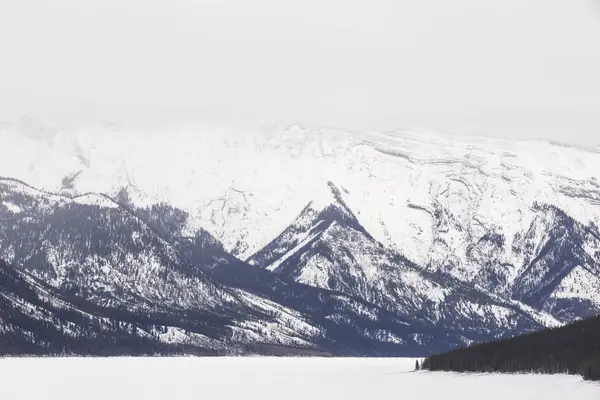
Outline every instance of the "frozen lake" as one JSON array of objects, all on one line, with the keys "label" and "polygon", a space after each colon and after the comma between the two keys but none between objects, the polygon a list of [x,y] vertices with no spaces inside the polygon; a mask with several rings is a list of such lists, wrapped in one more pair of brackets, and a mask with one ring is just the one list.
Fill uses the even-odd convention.
[{"label": "frozen lake", "polygon": [[547,400],[559,399],[600,400],[600,384],[585,382],[577,376],[455,374],[451,373],[411,372],[414,367],[414,359],[358,359],[252,358],[125,358],[101,359],[88,358],[72,359],[0,359],[0,399],[61,399],[104,399],[258,399],[262,400],[315,399],[356,399],[367,400],[395,398],[399,399],[526,400],[542,399]]}]

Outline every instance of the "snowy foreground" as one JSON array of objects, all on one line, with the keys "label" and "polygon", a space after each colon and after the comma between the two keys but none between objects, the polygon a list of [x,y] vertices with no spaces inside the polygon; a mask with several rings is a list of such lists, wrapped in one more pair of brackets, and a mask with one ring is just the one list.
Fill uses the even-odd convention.
[{"label": "snowy foreground", "polygon": [[481,400],[560,399],[600,399],[600,385],[586,382],[577,376],[456,374],[452,373],[412,372],[414,359],[322,359],[258,358],[128,358],[96,359],[92,358],[68,359],[0,359],[0,399],[187,399],[327,399],[376,399],[381,398]]}]

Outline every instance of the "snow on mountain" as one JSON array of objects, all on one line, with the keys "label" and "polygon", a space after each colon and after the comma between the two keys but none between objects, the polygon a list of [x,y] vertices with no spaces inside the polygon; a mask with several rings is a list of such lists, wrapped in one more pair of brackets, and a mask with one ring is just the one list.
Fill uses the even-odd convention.
[{"label": "snow on mountain", "polygon": [[[156,301],[163,293],[151,286],[163,267],[159,257],[177,258],[171,231],[192,238],[206,231],[231,255],[272,272],[284,280],[359,297],[373,305],[406,315],[424,308],[422,323],[462,321],[474,330],[499,332],[501,328],[523,329],[569,321],[596,312],[600,306],[600,295],[594,292],[594,282],[599,275],[600,154],[594,149],[543,142],[445,135],[423,131],[375,133],[292,127],[270,131],[180,128],[139,131],[100,127],[63,129],[49,128],[31,120],[0,128],[0,141],[15,155],[0,159],[0,176],[20,179],[42,190],[59,194],[61,207],[93,207],[96,202],[105,211],[114,200],[120,206],[113,212],[128,223],[118,226],[130,233],[118,236],[119,245],[127,244],[126,257],[134,257],[130,270],[151,278],[138,289]],[[123,206],[146,211],[147,218],[163,203],[178,211],[166,225],[156,228],[155,249],[137,250],[147,231]],[[68,276],[69,268],[45,241],[39,241],[40,249],[28,249],[56,267],[53,275]],[[3,198],[0,209],[12,217],[28,215],[32,200]],[[210,298],[199,288],[199,293],[169,293],[173,305],[197,306]],[[46,197],[35,202],[36,229],[40,229],[57,210]],[[122,268],[116,257],[105,272],[94,266],[101,287],[110,270]],[[124,301],[139,295],[134,282],[123,277],[126,286]],[[12,245],[2,249],[4,256],[13,260],[21,250]],[[129,232],[124,228],[131,223],[141,231]]]},{"label": "snow on mountain", "polygon": [[[11,267],[0,259],[0,335],[3,344],[2,355],[94,354],[101,355],[146,354],[169,354],[183,352],[183,345],[190,352],[198,354],[226,354],[227,349],[224,342],[203,335],[212,329],[199,330],[189,324],[183,326],[191,331],[184,332],[184,328],[164,325],[169,318],[135,314],[124,310],[113,310],[96,306],[80,299],[76,299],[47,285],[21,270]],[[177,322],[181,323],[180,317]]]},{"label": "snow on mountain", "polygon": [[236,289],[225,287],[215,282],[178,253],[172,245],[138,217],[101,195],[88,195],[75,199],[44,193],[17,181],[0,179],[0,204],[17,203],[22,210],[16,213],[4,210],[0,214],[0,256],[54,287],[103,307],[113,307],[139,313],[169,312],[174,313],[184,312],[199,316],[203,324],[214,324],[215,328],[230,332],[233,343],[242,338],[258,338],[265,343],[312,348],[311,340],[322,335],[319,329],[306,321],[306,317],[295,311],[264,300],[259,301],[252,295]]},{"label": "snow on mountain", "polygon": [[[132,208],[116,203],[102,195],[89,194],[73,198],[40,191],[13,179],[0,179],[0,204],[19,204],[19,211],[0,209],[0,255],[37,278],[50,284],[54,289],[101,307],[114,308],[138,315],[169,314],[170,318],[161,324],[166,331],[159,334],[160,340],[198,345],[197,330],[216,341],[218,345],[231,351],[239,347],[241,352],[266,351],[262,346],[284,346],[278,352],[282,354],[296,353],[302,349],[318,353],[327,352],[343,355],[384,355],[419,354],[454,347],[463,343],[459,334],[436,326],[426,319],[402,316],[359,298],[279,279],[272,273],[245,263],[226,253],[221,244],[207,232],[201,230],[193,237],[182,236],[186,216],[184,212],[165,205],[155,205],[147,209]],[[413,336],[417,333],[421,335],[418,341]]]},{"label": "snow on mountain", "polygon": [[558,298],[583,298],[589,300],[594,300],[595,296],[594,295],[600,291],[600,278],[596,275],[590,272],[583,267],[579,266],[575,266],[561,282],[557,289],[553,294],[553,297]]},{"label": "snow on mountain", "polygon": [[63,188],[63,179],[73,177],[73,186],[79,193],[96,192],[115,194],[123,187],[147,197],[138,201],[154,202],[165,201],[192,214],[191,231],[202,226],[224,242],[226,249],[243,258],[255,253],[286,227],[286,223],[329,181],[348,190],[347,202],[363,226],[384,244],[396,247],[414,262],[425,262],[434,243],[433,222],[430,214],[437,205],[444,206],[476,236],[497,226],[508,239],[527,226],[532,216],[526,210],[536,199],[557,205],[585,224],[599,219],[598,203],[600,188],[595,171],[600,167],[600,157],[596,152],[532,141],[514,141],[483,138],[451,137],[423,132],[403,132],[383,134],[343,132],[325,129],[311,130],[297,126],[281,131],[246,131],[176,129],[162,132],[140,132],[98,128],[58,131],[41,139],[25,135],[16,128],[2,129],[0,139],[20,157],[2,160],[0,167],[4,175],[22,179],[36,187],[56,191]]},{"label": "snow on mountain", "polygon": [[[567,322],[578,318],[596,314],[600,308],[599,296],[590,292],[588,284],[576,278],[582,276],[583,272],[590,276],[590,285],[600,276],[600,234],[594,225],[586,226],[573,219],[565,212],[553,206],[535,204],[534,209],[537,214],[529,230],[515,242],[514,252],[524,257],[523,267],[512,285],[513,297],[518,298],[537,308],[548,310]],[[581,297],[572,296],[569,300],[558,293],[564,293],[566,286],[581,293]]]},{"label": "snow on mountain", "polygon": [[461,326],[461,331],[465,337],[484,331],[491,336],[500,336],[508,330],[531,330],[539,323],[560,324],[547,314],[540,317],[515,302],[505,301],[441,275],[428,273],[374,239],[360,224],[343,199],[343,191],[329,182],[329,196],[308,204],[296,219],[285,231],[250,259],[251,264],[259,265],[287,279],[365,299],[407,317],[422,318],[440,326]]}]

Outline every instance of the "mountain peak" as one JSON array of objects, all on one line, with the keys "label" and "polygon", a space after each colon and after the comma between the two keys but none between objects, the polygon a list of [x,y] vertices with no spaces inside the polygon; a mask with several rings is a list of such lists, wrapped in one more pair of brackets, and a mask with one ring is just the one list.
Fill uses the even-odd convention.
[{"label": "mountain peak", "polygon": [[354,213],[343,199],[343,193],[349,193],[343,188],[341,188],[329,180],[321,189],[313,194],[313,198],[302,211],[288,229],[290,229],[295,232],[312,232],[323,231],[334,223],[345,226],[360,232],[372,240],[373,238],[360,223]]},{"label": "mountain peak", "polygon": [[344,216],[351,219],[356,219],[354,214],[346,204],[342,196],[342,190],[329,180],[326,185],[312,195],[312,199],[301,214],[303,214],[309,210],[313,212],[323,212],[332,209],[337,209]]},{"label": "mountain peak", "polygon": [[346,192],[344,188],[340,188],[330,181],[320,190],[313,194],[313,198],[290,225],[275,239],[248,260],[252,264],[261,265],[271,270],[275,270],[283,263],[304,247],[315,241],[333,226],[337,226],[358,232],[369,240],[374,241],[373,238],[359,222],[355,215],[345,202],[342,196],[342,192]]}]

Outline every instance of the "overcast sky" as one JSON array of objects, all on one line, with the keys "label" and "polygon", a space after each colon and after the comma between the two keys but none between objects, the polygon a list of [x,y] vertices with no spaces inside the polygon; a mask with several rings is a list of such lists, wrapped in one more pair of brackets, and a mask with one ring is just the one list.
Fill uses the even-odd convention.
[{"label": "overcast sky", "polygon": [[477,132],[493,135],[544,138],[600,145],[600,5],[594,0],[305,0],[299,1],[265,0],[0,0],[0,120],[15,120],[26,114],[47,118],[80,119],[134,123],[178,122],[189,118],[247,125],[302,124],[358,129],[391,129],[417,126],[451,132]]}]

